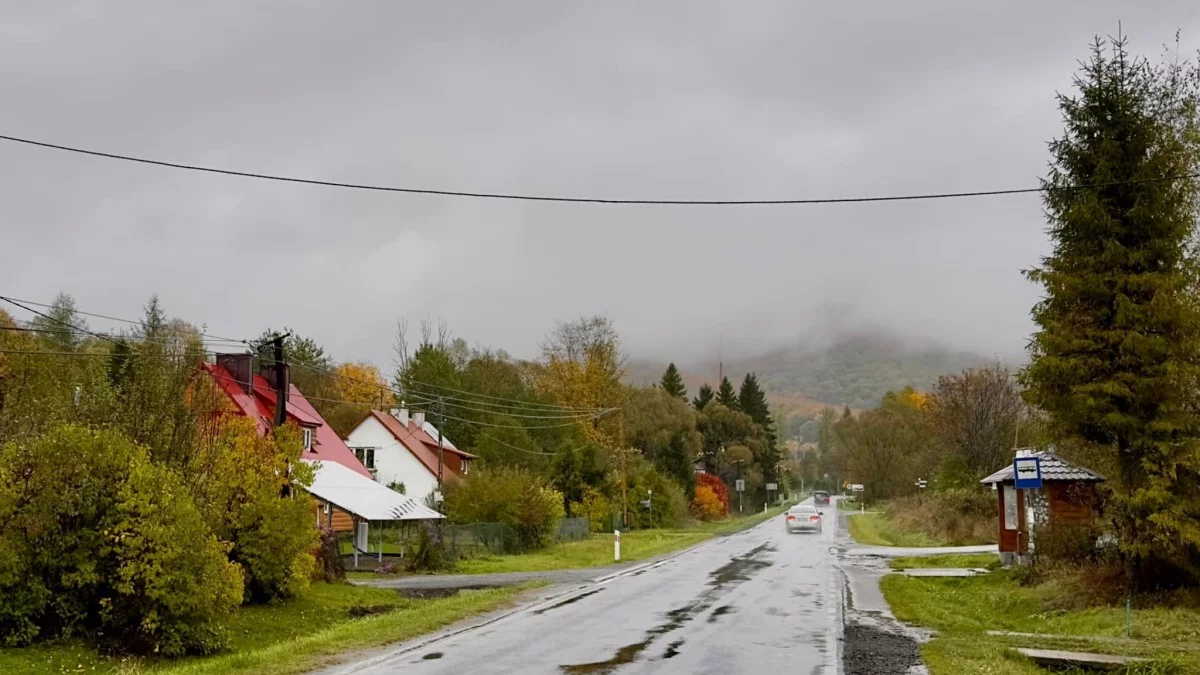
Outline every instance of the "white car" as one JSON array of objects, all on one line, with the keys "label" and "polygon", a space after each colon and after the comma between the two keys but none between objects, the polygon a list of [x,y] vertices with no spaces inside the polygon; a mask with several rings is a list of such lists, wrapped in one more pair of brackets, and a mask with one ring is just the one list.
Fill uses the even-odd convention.
[{"label": "white car", "polygon": [[821,533],[822,529],[822,512],[812,505],[805,504],[793,506],[786,514],[786,525],[788,533],[805,531]]}]

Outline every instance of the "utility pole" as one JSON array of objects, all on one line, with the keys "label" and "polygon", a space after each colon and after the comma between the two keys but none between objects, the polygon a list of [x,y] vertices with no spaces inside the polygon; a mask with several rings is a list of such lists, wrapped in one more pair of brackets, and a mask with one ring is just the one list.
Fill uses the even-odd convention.
[{"label": "utility pole", "polygon": [[287,372],[285,362],[284,345],[285,335],[277,334],[273,340],[275,384],[277,395],[277,401],[274,425],[278,427],[286,424],[286,407],[288,392]]},{"label": "utility pole", "polygon": [[623,411],[621,411],[618,444],[618,452],[621,458],[623,527],[629,528],[627,493],[627,450],[624,446],[625,420]]},{"label": "utility pole", "polygon": [[[284,342],[286,335],[277,334],[272,341],[273,345],[275,385],[277,402],[274,423],[275,428],[283,426],[286,422],[286,408],[289,386],[285,359]],[[281,496],[286,498],[291,496],[291,463],[288,459],[285,474],[285,479],[281,491]],[[253,377],[253,372],[251,372],[251,380]]]},{"label": "utility pole", "polygon": [[438,423],[437,427],[438,435],[438,469],[437,482],[439,495],[441,495],[444,473],[444,439],[442,430],[444,426],[444,397],[438,396]]}]

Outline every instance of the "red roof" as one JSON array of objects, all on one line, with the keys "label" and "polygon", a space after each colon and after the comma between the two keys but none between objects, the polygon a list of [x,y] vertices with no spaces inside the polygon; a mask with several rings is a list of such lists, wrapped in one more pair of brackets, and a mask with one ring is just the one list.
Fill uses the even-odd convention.
[{"label": "red roof", "polygon": [[[411,419],[406,427],[397,418],[388,413],[372,409],[371,415],[382,424],[389,433],[415,456],[432,474],[436,475],[438,468],[438,444],[435,440]],[[442,451],[454,454],[464,459],[475,459],[476,455],[446,446]],[[458,475],[451,469],[447,467],[451,474]]]},{"label": "red roof", "polygon": [[[369,478],[374,478],[308,401],[295,385],[289,383],[286,411],[288,419],[302,427],[313,430],[312,450],[303,454],[303,459],[332,461],[343,465]],[[276,408],[276,392],[265,378],[257,374],[253,375],[253,395],[249,394],[227,369],[216,364],[204,363],[200,367],[215,379],[240,413],[256,421],[261,434],[265,434],[272,427]]]}]

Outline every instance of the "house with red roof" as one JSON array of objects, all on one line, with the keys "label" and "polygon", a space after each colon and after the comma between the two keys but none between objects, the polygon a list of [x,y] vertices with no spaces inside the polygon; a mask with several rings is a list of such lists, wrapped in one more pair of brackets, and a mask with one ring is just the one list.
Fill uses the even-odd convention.
[{"label": "house with red roof", "polygon": [[[406,494],[422,502],[438,488],[439,452],[438,429],[425,418],[425,413],[418,411],[410,414],[408,408],[396,408],[386,412],[374,410],[347,435],[346,443],[382,485],[404,484]],[[442,475],[445,480],[453,480],[468,474],[472,463],[477,457],[456,447],[450,439],[443,436],[441,455]]]},{"label": "house with red roof", "polygon": [[[200,366],[213,377],[239,412],[257,423],[261,434],[266,434],[273,425],[277,403],[277,393],[270,380],[254,369],[253,358],[251,354],[217,354],[215,363],[205,363]],[[306,460],[326,460],[338,463],[368,478],[374,477],[353,454],[338,435],[325,421],[294,384],[289,383],[286,404],[287,419],[301,427],[304,436],[305,450],[302,458]]]},{"label": "house with red roof", "polygon": [[[297,387],[289,382],[285,406],[287,420],[302,428],[305,449],[300,459],[317,467],[313,482],[304,488],[315,500],[315,525],[341,532],[353,531],[355,549],[366,552],[370,546],[368,524],[412,520],[439,519],[441,515],[410,497],[398,493],[376,482],[373,475],[330,427]],[[243,415],[255,421],[261,434],[267,434],[274,424],[278,394],[269,379],[255,369],[252,354],[218,354],[214,363],[201,363],[202,370],[211,376],[230,400],[232,413]],[[378,551],[382,557],[382,543]]]}]

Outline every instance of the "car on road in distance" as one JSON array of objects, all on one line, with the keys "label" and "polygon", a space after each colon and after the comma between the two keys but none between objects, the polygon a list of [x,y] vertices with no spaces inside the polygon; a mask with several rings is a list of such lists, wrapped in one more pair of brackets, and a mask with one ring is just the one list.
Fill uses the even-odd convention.
[{"label": "car on road in distance", "polygon": [[817,491],[813,493],[814,503],[820,505],[830,505],[830,493],[823,491]]},{"label": "car on road in distance", "polygon": [[823,512],[819,511],[815,506],[802,504],[794,506],[786,513],[786,525],[788,533],[805,531],[821,533],[822,529],[822,518]]}]

